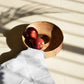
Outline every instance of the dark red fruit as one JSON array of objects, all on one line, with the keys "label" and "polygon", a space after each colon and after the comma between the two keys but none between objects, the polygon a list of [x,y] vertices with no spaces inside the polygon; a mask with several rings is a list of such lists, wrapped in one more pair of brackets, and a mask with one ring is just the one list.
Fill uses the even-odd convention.
[{"label": "dark red fruit", "polygon": [[44,44],[44,40],[40,38],[38,38],[35,40],[35,44],[34,48],[38,49],[42,49]]},{"label": "dark red fruit", "polygon": [[25,38],[29,38],[29,33],[28,35],[27,30],[24,30],[23,35]]},{"label": "dark red fruit", "polygon": [[25,42],[29,47],[34,48],[35,43],[35,39],[30,38],[26,38],[25,41]]},{"label": "dark red fruit", "polygon": [[36,29],[32,27],[30,27],[24,31],[23,34],[25,38],[31,38],[36,39],[38,37],[38,33]]}]

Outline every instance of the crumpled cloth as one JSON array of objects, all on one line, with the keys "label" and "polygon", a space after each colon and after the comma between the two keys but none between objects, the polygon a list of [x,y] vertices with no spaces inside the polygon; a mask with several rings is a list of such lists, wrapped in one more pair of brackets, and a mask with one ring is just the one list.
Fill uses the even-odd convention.
[{"label": "crumpled cloth", "polygon": [[17,57],[10,60],[0,65],[0,84],[55,84],[47,68],[46,69],[45,59],[46,55],[42,50],[32,49],[34,48],[29,48],[26,50],[24,50],[19,53]]}]

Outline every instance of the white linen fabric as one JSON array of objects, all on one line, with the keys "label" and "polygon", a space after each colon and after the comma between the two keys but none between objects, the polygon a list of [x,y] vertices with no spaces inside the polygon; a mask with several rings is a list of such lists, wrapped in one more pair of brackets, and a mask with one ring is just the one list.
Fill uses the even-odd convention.
[{"label": "white linen fabric", "polygon": [[47,68],[46,69],[45,59],[46,55],[42,50],[32,49],[34,48],[29,48],[26,50],[24,50],[19,53],[17,57],[10,60],[0,65],[0,84],[55,84]]}]

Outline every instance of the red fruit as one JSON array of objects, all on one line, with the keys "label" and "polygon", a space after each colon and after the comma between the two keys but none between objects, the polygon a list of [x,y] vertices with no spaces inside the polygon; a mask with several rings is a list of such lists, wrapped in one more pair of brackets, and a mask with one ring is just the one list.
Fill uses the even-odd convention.
[{"label": "red fruit", "polygon": [[23,35],[25,38],[29,38],[29,33],[28,35],[27,30],[24,30]]},{"label": "red fruit", "polygon": [[35,40],[35,44],[34,48],[38,49],[42,49],[44,44],[44,40],[40,38],[38,38]]},{"label": "red fruit", "polygon": [[38,37],[38,33],[36,29],[32,27],[29,27],[29,28],[25,30],[23,34],[25,38],[31,38],[36,39]]},{"label": "red fruit", "polygon": [[26,38],[25,41],[25,42],[29,47],[34,48],[35,43],[35,39],[30,38]]}]

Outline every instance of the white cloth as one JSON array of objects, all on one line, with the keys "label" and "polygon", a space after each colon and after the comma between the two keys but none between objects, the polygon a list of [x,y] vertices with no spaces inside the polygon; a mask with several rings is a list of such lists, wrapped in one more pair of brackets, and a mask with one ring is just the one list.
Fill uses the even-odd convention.
[{"label": "white cloth", "polygon": [[28,49],[23,51],[19,54],[18,55],[17,57],[10,60],[0,65],[0,84],[55,84],[49,72],[48,71],[47,67],[46,69],[45,59],[46,55],[43,51],[35,49],[29,48]]}]

